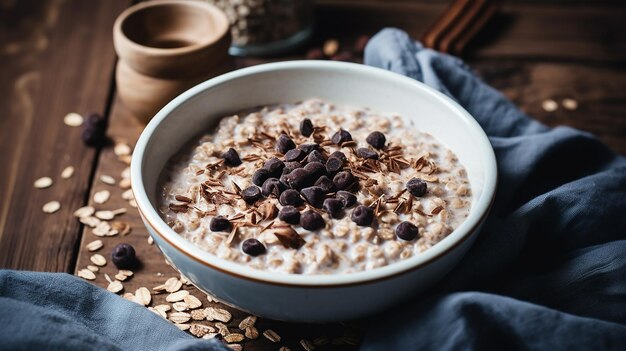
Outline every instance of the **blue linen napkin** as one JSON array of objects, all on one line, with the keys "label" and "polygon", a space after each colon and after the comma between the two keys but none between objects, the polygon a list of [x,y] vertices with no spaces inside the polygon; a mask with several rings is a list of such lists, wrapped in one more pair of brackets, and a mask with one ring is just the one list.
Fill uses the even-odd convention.
[{"label": "blue linen napkin", "polygon": [[[477,241],[463,261],[432,291],[369,320],[372,326],[366,335],[361,350],[527,350],[593,349],[602,350],[623,350],[626,346],[626,160],[616,155],[590,134],[565,127],[550,129],[525,115],[499,93],[482,82],[461,60],[425,49],[400,30],[384,29],[372,39],[366,49],[365,62],[420,80],[453,98],[468,110],[486,131],[495,150],[499,169],[499,187],[494,208]],[[219,341],[198,340],[186,334],[146,309],[77,278],[64,274],[0,271],[0,350],[215,350],[227,350]]]}]

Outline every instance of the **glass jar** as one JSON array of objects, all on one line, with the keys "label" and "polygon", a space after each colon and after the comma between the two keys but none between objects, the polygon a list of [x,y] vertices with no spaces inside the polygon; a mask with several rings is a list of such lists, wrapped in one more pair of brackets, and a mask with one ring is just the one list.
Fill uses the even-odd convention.
[{"label": "glass jar", "polygon": [[314,5],[312,0],[206,0],[222,9],[226,14],[231,25],[231,32],[233,40],[229,53],[238,56],[259,56],[272,55],[284,53],[298,46],[307,40],[312,33]]}]

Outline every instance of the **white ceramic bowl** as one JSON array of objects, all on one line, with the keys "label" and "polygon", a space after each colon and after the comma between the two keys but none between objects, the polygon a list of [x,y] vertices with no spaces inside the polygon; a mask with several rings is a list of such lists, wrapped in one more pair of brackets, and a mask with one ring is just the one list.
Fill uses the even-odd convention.
[{"label": "white ceramic bowl", "polygon": [[[229,304],[259,316],[288,321],[324,322],[353,319],[382,310],[422,291],[444,277],[469,249],[490,208],[495,194],[497,173],[494,153],[483,130],[467,112],[452,100],[424,84],[391,72],[358,64],[318,61],[292,61],[260,65],[231,72],[199,84],[176,98],[164,107],[145,128],[134,150],[131,168],[132,189],[144,222],[155,242],[170,262],[202,290]],[[454,151],[467,170],[473,196],[473,203],[467,220],[442,241],[423,253],[387,266],[357,273],[329,275],[293,275],[254,270],[243,265],[221,259],[198,248],[174,232],[161,218],[155,209],[157,201],[157,180],[167,161],[186,143],[207,130],[221,116],[255,106],[298,101],[314,97],[337,103],[369,107],[381,111],[399,113],[418,129],[430,133]]]}]

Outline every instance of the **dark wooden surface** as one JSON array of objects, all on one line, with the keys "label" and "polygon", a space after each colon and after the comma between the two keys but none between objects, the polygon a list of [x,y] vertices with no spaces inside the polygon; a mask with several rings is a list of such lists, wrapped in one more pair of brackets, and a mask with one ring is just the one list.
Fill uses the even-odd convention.
[{"label": "dark wooden surface", "polygon": [[[115,60],[111,38],[113,20],[130,2],[122,0],[27,1],[0,1],[0,199],[0,267],[44,271],[74,272],[90,264],[85,244],[96,239],[90,228],[84,228],[70,215],[74,210],[92,201],[92,193],[105,189],[112,191],[111,199],[97,209],[129,208],[129,212],[118,218],[131,224],[133,231],[130,235],[102,238],[106,246],[98,252],[106,256],[117,243],[126,242],[134,245],[143,264],[134,277],[124,283],[126,293],[143,286],[151,289],[177,273],[166,264],[156,247],[148,244],[147,235],[136,212],[121,197],[122,189],[98,181],[104,173],[118,180],[125,166],[114,154],[111,146],[98,150],[84,147],[80,140],[80,129],[64,125],[62,119],[67,112],[101,112],[109,118],[108,135],[115,141],[124,141],[133,145],[142,128],[114,97],[113,71]],[[524,110],[548,125],[566,125],[592,132],[621,154],[626,154],[626,22],[626,7],[616,2],[566,2],[558,4],[517,1],[503,6],[502,14],[472,42],[465,56],[484,79],[510,98]],[[446,5],[447,1],[319,0],[317,13],[318,28],[310,46],[319,46],[326,38],[338,38],[343,47],[351,46],[357,35],[374,33],[384,26],[401,27],[417,38]],[[299,338],[312,339],[321,335],[332,337],[348,332],[358,334],[358,327],[341,325],[307,326],[259,320],[258,329],[272,328],[284,337],[284,344],[297,351]],[[564,98],[573,98],[579,103],[575,112],[560,108],[552,113],[542,110],[542,102],[547,99],[560,101]],[[277,349],[277,345],[262,338],[244,343],[246,350]],[[50,200],[59,200],[63,207],[55,214],[42,214],[41,205]],[[33,189],[33,180],[50,175],[56,182],[50,189]],[[117,271],[110,262],[97,274],[96,285],[107,286],[104,273],[113,276]],[[77,169],[69,180],[60,180],[60,171],[69,164]],[[268,59],[249,58],[236,60],[239,66],[261,63]],[[235,328],[245,314],[229,308],[235,317],[228,327]],[[201,298],[205,306],[215,306],[193,287],[185,287]],[[288,56],[271,60],[292,59],[304,56],[306,48]],[[163,302],[165,295],[155,295],[153,305]],[[341,346],[334,349],[350,349],[354,347]]]}]

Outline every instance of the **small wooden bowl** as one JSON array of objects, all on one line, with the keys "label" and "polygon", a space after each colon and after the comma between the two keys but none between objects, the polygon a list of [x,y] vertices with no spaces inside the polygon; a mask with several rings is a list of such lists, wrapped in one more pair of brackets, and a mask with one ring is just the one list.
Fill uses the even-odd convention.
[{"label": "small wooden bowl", "polygon": [[113,31],[114,46],[119,58],[116,70],[117,93],[124,104],[142,122],[148,122],[156,112],[168,102],[183,91],[200,82],[229,70],[233,66],[227,52],[231,42],[229,24],[226,15],[216,7],[204,2],[177,0],[143,2],[129,8],[120,14],[115,23]]}]

